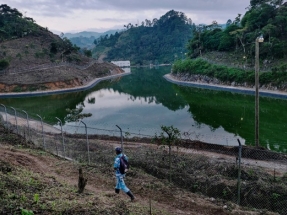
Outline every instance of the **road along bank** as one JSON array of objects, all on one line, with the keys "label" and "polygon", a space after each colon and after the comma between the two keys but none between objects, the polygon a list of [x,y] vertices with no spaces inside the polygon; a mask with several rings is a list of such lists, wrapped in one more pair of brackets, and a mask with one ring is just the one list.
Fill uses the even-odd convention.
[{"label": "road along bank", "polygon": [[60,94],[74,92],[82,91],[87,90],[93,87],[100,82],[106,80],[116,78],[127,75],[131,74],[131,72],[130,71],[126,71],[123,73],[121,73],[107,76],[99,78],[95,78],[95,79],[82,86],[75,87],[73,88],[61,89],[42,91],[27,92],[11,93],[0,93],[0,98],[7,98],[24,97],[39,96],[56,94]]},{"label": "road along bank", "polygon": [[[244,94],[255,95],[255,89],[252,88],[238,87],[229,86],[212,84],[202,83],[198,82],[184,81],[177,80],[172,74],[168,74],[164,75],[164,77],[166,80],[172,83],[179,85],[193,87],[208,89],[215,90],[227,91]],[[259,93],[260,96],[269,97],[283,99],[287,99],[287,92],[277,91],[265,90],[261,90],[260,88]]]}]

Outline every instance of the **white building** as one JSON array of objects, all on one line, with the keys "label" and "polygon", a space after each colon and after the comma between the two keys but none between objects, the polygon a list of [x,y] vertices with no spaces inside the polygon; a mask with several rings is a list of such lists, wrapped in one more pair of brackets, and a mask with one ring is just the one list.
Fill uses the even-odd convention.
[{"label": "white building", "polygon": [[130,61],[112,61],[110,62],[120,67],[130,67]]}]

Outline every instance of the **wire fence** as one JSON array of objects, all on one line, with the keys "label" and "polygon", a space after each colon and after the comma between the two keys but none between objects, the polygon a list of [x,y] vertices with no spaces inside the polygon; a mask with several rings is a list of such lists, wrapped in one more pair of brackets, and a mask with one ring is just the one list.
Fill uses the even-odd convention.
[{"label": "wire fence", "polygon": [[[34,145],[63,158],[89,164],[99,163],[103,165],[109,165],[113,159],[114,154],[110,152],[120,144],[129,158],[131,165],[141,169],[157,178],[168,181],[175,186],[209,197],[211,201],[217,201],[232,202],[249,208],[272,211],[282,215],[287,215],[287,154],[275,152],[269,150],[259,149],[254,147],[242,146],[239,138],[237,146],[209,144],[197,140],[181,139],[171,146],[163,145],[160,139],[138,133],[133,135],[126,135],[119,125],[117,130],[99,129],[89,127],[83,122],[79,125],[78,133],[68,133],[61,128],[61,120],[59,129],[42,121],[41,116],[37,115],[38,119],[30,117],[25,111],[18,111],[13,108],[7,108],[2,104],[0,111],[1,122],[9,131],[25,137],[26,141],[31,141]],[[151,185],[150,192],[154,192],[156,185]],[[151,195],[156,202],[157,195]]]}]

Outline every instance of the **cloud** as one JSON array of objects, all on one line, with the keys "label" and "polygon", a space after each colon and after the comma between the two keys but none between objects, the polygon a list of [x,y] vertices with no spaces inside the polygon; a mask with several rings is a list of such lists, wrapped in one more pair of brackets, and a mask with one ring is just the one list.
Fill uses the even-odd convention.
[{"label": "cloud", "polygon": [[112,28],[115,26],[122,26],[129,23],[136,24],[147,19],[159,18],[171,9],[183,12],[187,17],[192,19],[194,23],[205,23],[210,24],[214,19],[220,23],[224,23],[229,19],[234,19],[238,13],[245,14],[245,8],[249,6],[249,0],[176,0],[157,0],[159,1],[149,0],[140,1],[132,0],[47,0],[6,0],[5,4],[13,8],[17,8],[21,12],[26,15],[35,19],[37,23],[50,29],[55,29],[64,31],[71,30],[77,30],[91,28]]}]

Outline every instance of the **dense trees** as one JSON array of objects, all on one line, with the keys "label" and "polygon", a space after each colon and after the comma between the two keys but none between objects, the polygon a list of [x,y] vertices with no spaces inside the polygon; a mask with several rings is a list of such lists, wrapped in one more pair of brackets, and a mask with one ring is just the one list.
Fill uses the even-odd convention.
[{"label": "dense trees", "polygon": [[101,54],[104,49],[107,50],[107,56],[105,60],[131,60],[131,63],[140,65],[148,63],[153,63],[157,62],[162,63],[170,63],[177,59],[183,58],[187,50],[186,45],[192,34],[192,30],[193,26],[191,20],[186,17],[184,13],[171,10],[158,19],[148,20],[143,21],[140,25],[133,25],[131,24],[125,25],[126,29],[125,31],[109,36],[103,36],[95,41],[96,47],[93,51],[95,56]]},{"label": "dense trees", "polygon": [[0,6],[0,41],[4,39],[15,38],[22,37],[28,34],[36,33],[35,32],[38,28],[39,30],[39,26],[36,25],[34,20],[31,18],[27,17],[23,17],[23,14],[18,11],[17,9],[13,9],[6,5],[7,4],[3,4],[1,5]]},{"label": "dense trees", "polygon": [[233,21],[229,20],[228,19],[225,30],[218,27],[212,28],[205,26],[199,29],[198,27],[194,28],[194,35],[193,39],[189,41],[188,50],[189,48],[189,56],[193,58],[199,56],[200,52],[215,51],[236,51],[241,52],[245,56],[254,56],[254,43],[256,38],[262,33],[266,42],[262,46],[260,55],[266,58],[279,58],[287,55],[287,36],[287,3],[283,4],[283,0],[251,0],[248,10],[242,18],[240,13]]},{"label": "dense trees", "polygon": [[[32,64],[37,64],[36,61],[43,62],[46,60],[50,60],[52,62],[60,61],[79,62],[84,58],[78,54],[80,54],[79,50],[80,48],[75,45],[68,39],[62,35],[60,37],[54,34],[47,29],[37,25],[33,19],[22,15],[17,9],[13,9],[3,3],[0,7],[0,44],[1,48],[0,55],[0,70],[8,69],[16,65],[26,65],[26,61]],[[81,53],[91,58],[91,51],[85,50]],[[17,45],[15,49],[10,47],[13,42],[8,40],[14,40]],[[23,45],[24,49],[20,49]],[[27,45],[26,43],[22,41],[27,41]]]}]

